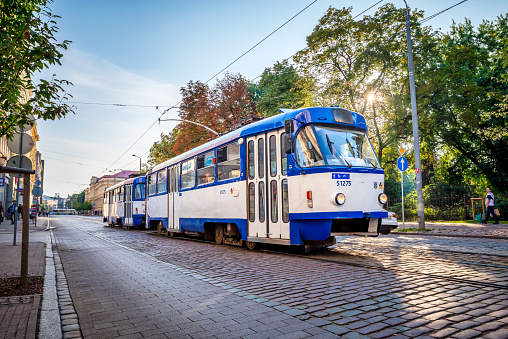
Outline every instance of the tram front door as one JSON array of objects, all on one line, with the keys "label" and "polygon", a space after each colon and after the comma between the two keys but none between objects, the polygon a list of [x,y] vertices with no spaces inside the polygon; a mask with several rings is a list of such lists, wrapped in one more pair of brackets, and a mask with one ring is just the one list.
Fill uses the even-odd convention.
[{"label": "tram front door", "polygon": [[247,175],[248,193],[249,197],[248,202],[248,222],[249,228],[248,233],[249,237],[276,239],[281,239],[285,240],[289,239],[289,216],[287,170],[287,156],[282,150],[283,130],[278,130],[253,137],[247,138]]},{"label": "tram front door", "polygon": [[133,185],[126,185],[125,188],[125,199],[124,220],[124,224],[127,225],[132,225],[133,223],[133,219],[132,212],[133,208],[132,197],[132,191]]}]

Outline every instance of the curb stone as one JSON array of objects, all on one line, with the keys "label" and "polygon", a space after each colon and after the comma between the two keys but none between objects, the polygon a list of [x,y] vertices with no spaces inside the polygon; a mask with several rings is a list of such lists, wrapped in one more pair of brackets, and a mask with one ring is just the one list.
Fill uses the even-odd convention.
[{"label": "curb stone", "polygon": [[[83,338],[81,331],[77,314],[74,307],[63,268],[58,251],[55,249],[54,258],[57,281],[57,291],[60,309],[60,324],[63,338]],[[51,230],[51,234],[52,242],[54,242],[54,237]]]}]

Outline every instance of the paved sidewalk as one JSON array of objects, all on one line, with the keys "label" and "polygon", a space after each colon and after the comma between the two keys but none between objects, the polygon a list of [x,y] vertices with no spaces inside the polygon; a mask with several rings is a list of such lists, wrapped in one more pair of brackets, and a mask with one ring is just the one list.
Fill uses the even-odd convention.
[{"label": "paved sidewalk", "polygon": [[[37,322],[42,299],[41,295],[29,295],[27,296],[0,297],[0,338],[36,338]],[[10,225],[10,221],[4,221],[0,226],[0,278],[16,277],[20,277],[21,259],[21,229],[22,227],[21,220],[18,224],[16,246],[13,246],[13,240],[14,226]],[[29,247],[28,270],[29,276],[44,276],[45,262],[45,255],[47,232],[44,232],[43,224],[41,220],[36,227],[30,222],[30,238]]]},{"label": "paved sidewalk", "polygon": [[400,220],[398,223],[398,228],[391,233],[394,234],[411,234],[426,235],[458,236],[477,237],[485,237],[508,238],[508,224],[497,224],[490,223],[486,224],[466,223],[457,223],[435,222],[426,222],[426,230],[431,230],[433,231],[419,232],[400,232],[400,230],[410,228],[418,228],[418,223],[413,221],[404,223],[404,226]]}]

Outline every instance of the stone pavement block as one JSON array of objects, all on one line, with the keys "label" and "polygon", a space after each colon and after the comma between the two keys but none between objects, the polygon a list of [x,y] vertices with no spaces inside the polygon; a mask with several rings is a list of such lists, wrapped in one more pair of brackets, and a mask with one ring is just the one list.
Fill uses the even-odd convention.
[{"label": "stone pavement block", "polygon": [[423,327],[417,327],[412,329],[408,331],[403,332],[402,334],[412,337],[422,337],[422,335],[423,335],[432,331],[434,331],[430,328],[426,327],[422,326]]},{"label": "stone pavement block", "polygon": [[467,320],[458,323],[452,324],[452,328],[453,327],[460,329],[466,329],[471,327],[478,326],[479,324],[478,322],[474,321]]},{"label": "stone pavement block", "polygon": [[507,327],[500,329],[483,335],[484,337],[494,339],[504,339],[508,338],[508,327]]},{"label": "stone pavement block", "polygon": [[502,322],[488,322],[473,328],[475,330],[483,332],[487,332],[499,329],[499,328],[507,326],[506,325],[506,324]]},{"label": "stone pavement block", "polygon": [[393,338],[393,335],[399,332],[399,331],[393,328],[388,328],[381,331],[375,333],[371,333],[368,335],[372,338],[383,338],[388,337]]},{"label": "stone pavement block", "polygon": [[332,324],[330,325],[324,326],[323,328],[337,335],[341,335],[350,332],[350,330],[349,329],[345,327]]},{"label": "stone pavement block", "polygon": [[458,339],[467,339],[476,337],[482,334],[480,333],[482,332],[471,329],[467,329],[467,330],[460,331],[452,335],[454,336],[451,337]]},{"label": "stone pavement block", "polygon": [[362,334],[368,334],[374,332],[376,332],[382,330],[388,326],[387,324],[380,322],[382,323],[369,324],[371,325],[363,327],[355,330],[358,332]]}]

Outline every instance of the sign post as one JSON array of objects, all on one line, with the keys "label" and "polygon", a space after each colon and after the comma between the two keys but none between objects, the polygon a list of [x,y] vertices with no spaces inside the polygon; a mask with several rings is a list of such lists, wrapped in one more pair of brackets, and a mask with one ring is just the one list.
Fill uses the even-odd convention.
[{"label": "sign post", "polygon": [[398,168],[401,172],[401,181],[402,211],[402,215],[403,229],[405,228],[404,215],[404,193],[403,188],[404,176],[404,172],[407,170],[408,166],[408,162],[406,158],[402,156],[405,152],[405,150],[401,147],[398,152],[402,155],[398,158],[397,163]]}]

